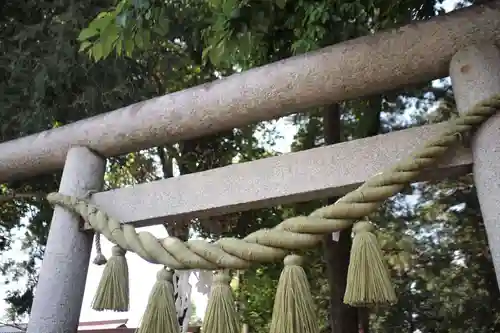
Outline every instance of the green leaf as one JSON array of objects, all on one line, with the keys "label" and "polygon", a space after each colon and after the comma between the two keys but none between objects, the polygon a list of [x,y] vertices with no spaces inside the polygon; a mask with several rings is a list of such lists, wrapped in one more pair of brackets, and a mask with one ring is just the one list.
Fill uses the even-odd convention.
[{"label": "green leaf", "polygon": [[84,41],[90,38],[99,34],[99,31],[89,28],[84,28],[80,33],[77,39],[79,40],[77,41]]},{"label": "green leaf", "polygon": [[126,13],[122,13],[119,15],[117,15],[116,20],[117,24],[118,24],[123,28],[127,26],[128,20],[128,14]]},{"label": "green leaf", "polygon": [[103,57],[103,45],[100,43],[96,43],[92,48],[92,55],[94,59],[96,62],[102,59]]},{"label": "green leaf", "polygon": [[102,50],[101,59],[106,59],[109,55],[113,49],[114,43],[114,41],[106,41],[105,43],[101,43],[102,47],[101,48]]},{"label": "green leaf", "polygon": [[117,5],[115,9],[115,13],[121,13],[123,10],[126,4],[128,4],[128,1],[126,0],[121,0]]},{"label": "green leaf", "polygon": [[238,18],[241,14],[241,12],[239,8],[238,3],[232,0],[226,0],[222,5],[222,10],[225,15],[234,19]]},{"label": "green leaf", "polygon": [[130,57],[132,54],[134,50],[135,46],[134,41],[131,39],[125,39],[124,42],[125,51],[126,55]]},{"label": "green leaf", "polygon": [[161,36],[164,36],[168,33],[169,29],[169,22],[166,18],[160,17],[154,26],[153,29],[154,32]]},{"label": "green leaf", "polygon": [[87,49],[93,44],[87,41],[85,41],[80,44],[79,52],[83,52],[87,50]]},{"label": "green leaf", "polygon": [[138,32],[138,33],[135,34],[134,41],[137,47],[141,49],[144,47],[144,42],[142,34]]},{"label": "green leaf", "polygon": [[108,25],[113,23],[115,18],[114,14],[108,12],[104,12],[99,15],[96,19],[92,20],[89,24],[88,29],[94,30],[98,32],[100,32],[104,30]]},{"label": "green leaf", "polygon": [[225,0],[209,0],[209,3],[216,8],[217,8],[223,4],[221,3]]},{"label": "green leaf", "polygon": [[222,62],[222,57],[224,53],[225,49],[224,43],[221,42],[216,45],[216,47],[212,48],[209,52],[209,56],[212,63],[216,65],[220,65]]},{"label": "green leaf", "polygon": [[118,39],[116,42],[116,47],[115,45],[116,52],[118,56],[121,56],[123,49],[123,41],[122,39]]},{"label": "green leaf", "polygon": [[99,42],[102,44],[102,57],[103,59],[107,58],[113,49],[115,45],[115,43],[118,38],[118,29],[116,25],[117,24],[109,24],[106,28],[101,34]]},{"label": "green leaf", "polygon": [[205,60],[208,58],[210,58],[210,53],[212,49],[212,47],[213,46],[209,45],[205,47],[202,52],[202,59]]},{"label": "green leaf", "polygon": [[142,37],[143,43],[143,48],[146,49],[150,47],[151,43],[151,31],[149,30],[144,30],[143,33],[143,39]]}]

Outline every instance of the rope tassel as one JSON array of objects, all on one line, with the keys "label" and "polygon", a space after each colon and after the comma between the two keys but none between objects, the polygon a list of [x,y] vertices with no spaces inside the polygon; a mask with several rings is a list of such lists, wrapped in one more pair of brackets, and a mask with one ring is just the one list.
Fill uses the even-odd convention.
[{"label": "rope tassel", "polygon": [[127,262],[125,256],[126,251],[118,246],[113,246],[111,258],[107,262],[93,300],[91,308],[97,311],[110,310],[120,312],[125,312],[129,310],[129,275]]},{"label": "rope tassel", "polygon": [[101,265],[105,265],[107,262],[107,260],[105,256],[103,255],[101,246],[100,233],[95,233],[95,234],[96,256],[93,261],[94,264],[99,266]]},{"label": "rope tassel", "polygon": [[304,270],[301,266],[303,261],[301,257],[296,255],[289,255],[284,260],[285,266],[281,274],[278,284],[275,300],[270,329],[270,333],[320,333],[316,312],[307,277]]},{"label": "rope tassel", "polygon": [[205,318],[203,322],[202,331],[204,333],[240,333],[241,328],[237,311],[236,312],[235,302],[232,291],[229,284],[231,280],[228,274],[224,272],[220,272],[214,276],[213,283],[210,294],[209,300],[207,306]]},{"label": "rope tassel", "polygon": [[388,304],[393,304],[397,302],[396,295],[390,280],[390,275],[383,258],[382,252],[375,235],[373,232],[374,226],[368,222],[359,222],[354,225],[353,230],[355,234],[353,242],[348,270],[346,291],[344,297],[344,303],[354,306],[361,307],[367,307],[375,305]]},{"label": "rope tassel", "polygon": [[164,268],[157,273],[157,280],[154,285],[150,294],[147,307],[141,320],[141,323],[136,333],[180,333],[180,327],[178,323],[174,299],[174,288],[172,282],[174,273]]}]

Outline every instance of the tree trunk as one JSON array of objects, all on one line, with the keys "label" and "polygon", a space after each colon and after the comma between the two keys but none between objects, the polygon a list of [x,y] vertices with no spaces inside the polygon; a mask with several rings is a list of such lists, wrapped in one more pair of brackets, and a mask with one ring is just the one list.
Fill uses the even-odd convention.
[{"label": "tree trunk", "polygon": [[[189,225],[188,221],[179,220],[181,221],[173,221],[167,224],[162,224],[166,229],[170,237],[176,237],[183,241],[187,241],[189,237]],[[173,160],[171,156],[167,156],[166,152],[164,147],[158,147],[158,155],[160,159],[162,166],[163,176],[165,179],[173,177]],[[187,315],[188,308],[186,306],[181,313],[177,313],[178,326],[182,328],[184,322]],[[188,173],[187,168],[181,163],[180,168],[181,175],[183,172]],[[173,282],[176,286],[179,282],[179,276],[175,273]],[[177,302],[179,295],[177,292],[174,295],[174,301]]]},{"label": "tree trunk", "polygon": [[[360,125],[364,137],[369,137],[374,136],[379,134],[381,126],[381,119],[380,119],[382,104],[382,96],[373,96],[367,100],[367,109],[364,113]],[[370,312],[369,308],[359,308],[358,310],[359,322],[362,333],[369,333],[370,328],[369,321]]]},{"label": "tree trunk", "polygon": [[[332,235],[325,235],[323,243],[324,257],[326,264],[328,281],[330,288],[330,310],[329,314],[330,330],[333,333],[369,333],[369,311],[366,309],[358,309],[347,305],[343,303],[343,296],[345,292],[348,266],[349,265],[350,249],[352,244],[351,233],[351,228],[340,232],[339,241],[332,240]],[[323,115],[324,140],[326,146],[341,142],[341,106],[338,104],[333,104],[324,110]],[[380,128],[381,96],[374,96],[368,100],[368,106],[359,125],[364,137],[378,135]],[[328,205],[333,203],[339,198],[328,198]]]},{"label": "tree trunk", "polygon": [[[330,288],[330,314],[329,312],[330,328],[332,333],[358,333],[358,318],[357,309],[344,304],[343,297],[345,290],[347,273],[351,243],[351,229],[340,232],[339,241],[334,241],[331,234],[324,237],[323,245],[324,255],[327,271],[327,275]],[[339,143],[341,139],[341,135],[340,104],[333,104],[326,108],[323,113],[324,140],[326,145]],[[334,203],[339,198],[328,198],[328,204]]]}]

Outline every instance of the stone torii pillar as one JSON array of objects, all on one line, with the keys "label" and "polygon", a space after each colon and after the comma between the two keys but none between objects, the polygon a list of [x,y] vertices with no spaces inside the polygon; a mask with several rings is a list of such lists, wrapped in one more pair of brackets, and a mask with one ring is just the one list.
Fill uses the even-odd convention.
[{"label": "stone torii pillar", "polygon": [[[80,231],[80,218],[59,207],[55,207],[44,256],[27,329],[27,333],[75,333],[77,330],[83,298],[92,246],[93,233]],[[67,195],[80,196],[87,194],[89,190],[102,190],[105,168],[105,160],[84,147],[74,147],[69,150],[61,180],[59,192]]]},{"label": "stone torii pillar", "polygon": [[[496,114],[479,128],[472,140],[472,146],[474,179],[481,210],[485,225],[490,249],[498,283],[500,284],[500,114]],[[500,49],[493,45],[474,45],[459,51],[452,59],[450,66],[450,74],[458,110],[461,113],[466,112],[477,103],[500,93]]]}]

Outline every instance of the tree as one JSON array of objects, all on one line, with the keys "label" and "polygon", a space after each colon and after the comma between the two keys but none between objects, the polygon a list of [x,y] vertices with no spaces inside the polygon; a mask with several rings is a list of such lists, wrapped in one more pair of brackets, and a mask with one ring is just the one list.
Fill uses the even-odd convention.
[{"label": "tree", "polygon": [[[51,2],[5,1],[0,4],[0,66],[1,118],[0,139],[4,141],[62,125],[151,96],[154,91],[141,76],[137,63],[124,59],[109,59],[98,64],[93,63],[78,53],[77,36],[86,22],[85,18],[94,16],[111,2],[93,1],[83,5],[68,1]],[[29,311],[38,274],[37,267],[45,246],[52,209],[47,203],[31,200],[24,202],[16,200],[2,204],[0,212],[1,252],[9,249],[13,240],[11,231],[20,226],[25,230],[23,245],[28,253],[28,259],[19,263],[2,256],[2,273],[11,281],[22,277],[27,279],[26,289],[9,293],[7,300],[14,306],[14,313],[21,314]],[[50,192],[58,188],[60,172],[3,184],[2,191],[33,192]],[[24,227],[21,221],[25,216],[29,220]]]},{"label": "tree", "polygon": [[[213,79],[232,70],[219,67],[216,71],[212,64],[200,62],[202,50],[197,42],[202,34],[204,6],[183,8],[188,12],[186,17],[177,14],[179,9],[171,13],[169,41],[187,40],[191,42],[186,46],[167,47],[157,40],[148,51],[140,50],[132,53],[133,57],[119,57],[95,60],[80,52],[77,38],[83,26],[93,17],[109,6],[112,2],[96,1],[80,5],[61,0],[55,7],[48,1],[35,3],[3,2],[0,18],[2,32],[0,64],[2,100],[2,141],[63,125],[102,112],[118,108],[144,99],[196,85]],[[258,126],[249,126],[221,134],[162,147],[157,147],[141,153],[132,153],[109,159],[106,187],[111,188],[155,180],[162,177],[158,169],[157,157],[161,161],[160,168],[164,177],[172,177],[176,166],[183,174],[230,164],[234,158],[248,160],[268,153],[258,146],[253,134]],[[12,242],[11,230],[20,226],[20,219],[32,212],[26,227],[26,234],[23,240],[29,259],[25,262],[3,259],[2,270],[8,281],[29,278],[26,289],[12,291],[7,298],[15,314],[20,315],[29,312],[38,274],[37,268],[44,250],[52,209],[46,203],[34,201],[22,202],[16,200],[1,205],[1,250],[7,250]],[[30,192],[36,191],[48,193],[57,189],[60,173],[12,182],[3,186],[3,191]],[[222,223],[216,228],[196,227],[207,234],[219,234],[228,228]],[[190,15],[200,15],[199,24],[185,25],[186,18]],[[30,85],[33,71],[35,75],[35,85]],[[169,225],[169,232],[175,234],[176,230]]]},{"label": "tree", "polygon": [[[498,330],[499,321],[497,309],[500,305],[498,298],[499,292],[480,210],[471,175],[435,182],[415,184],[414,190],[417,200],[413,205],[400,196],[388,204],[400,206],[396,209],[389,209],[389,205],[380,215],[380,222],[386,224],[386,249],[395,255],[390,257],[396,280],[401,296],[397,309],[377,311],[377,317],[374,317],[373,326],[376,332],[426,331],[433,332],[493,332]],[[452,95],[449,91],[444,101],[430,120],[437,121],[450,118],[456,114]],[[396,246],[392,246],[402,233],[406,235],[404,242]],[[398,256],[404,256],[402,261]]]}]

